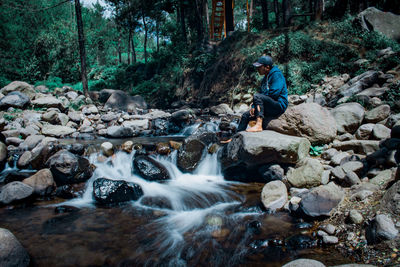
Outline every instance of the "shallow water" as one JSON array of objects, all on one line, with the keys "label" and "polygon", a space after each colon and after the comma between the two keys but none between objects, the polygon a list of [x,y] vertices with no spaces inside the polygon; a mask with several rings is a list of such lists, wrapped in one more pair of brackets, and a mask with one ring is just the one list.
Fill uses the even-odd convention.
[{"label": "shallow water", "polygon": [[[68,201],[57,199],[49,201],[39,201],[29,206],[14,206],[0,209],[0,227],[6,228],[13,232],[30,254],[36,266],[220,266],[224,265],[235,266],[280,266],[284,263],[299,257],[315,258],[325,263],[337,264],[349,262],[332,249],[316,247],[316,243],[310,236],[310,230],[299,229],[296,225],[298,221],[284,212],[272,214],[263,211],[260,197],[263,184],[253,183],[243,184],[224,181],[216,154],[212,155],[205,153],[205,158],[193,173],[182,173],[176,166],[176,151],[167,157],[153,157],[169,169],[171,180],[165,183],[149,182],[132,173],[132,162],[135,152],[129,154],[119,151],[114,158],[110,158],[105,162],[99,162],[97,153],[93,153],[89,159],[97,168],[91,179],[86,184],[86,188],[82,197]],[[96,206],[92,196],[93,181],[101,177],[138,183],[143,188],[144,196],[136,202],[131,202],[112,207]],[[312,248],[306,248],[308,243],[292,243],[293,236],[300,237],[313,243]],[[64,206],[70,206],[69,210],[60,213]]]}]

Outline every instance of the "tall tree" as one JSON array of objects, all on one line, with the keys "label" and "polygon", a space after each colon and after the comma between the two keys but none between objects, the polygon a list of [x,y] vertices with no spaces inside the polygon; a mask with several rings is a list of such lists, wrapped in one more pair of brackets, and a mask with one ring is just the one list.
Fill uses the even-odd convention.
[{"label": "tall tree", "polygon": [[261,4],[263,20],[263,29],[268,29],[269,25],[269,16],[268,1],[266,0],[260,0]]},{"label": "tall tree", "polygon": [[321,20],[323,15],[324,7],[324,0],[315,0],[315,19],[317,20]]},{"label": "tall tree", "polygon": [[85,97],[89,97],[88,86],[87,76],[86,69],[86,61],[85,40],[83,27],[80,0],[75,0],[76,17],[77,23],[78,34],[79,46],[81,65],[81,78],[82,82],[83,90]]},{"label": "tall tree", "polygon": [[282,6],[283,22],[285,27],[289,26],[291,18],[291,1],[289,0],[282,0]]},{"label": "tall tree", "polygon": [[233,7],[233,0],[225,0],[225,19],[226,23],[225,27],[227,32],[235,31],[234,30],[234,24]]},{"label": "tall tree", "polygon": [[278,0],[274,0],[274,10],[276,23],[276,27],[279,27],[280,25],[280,16],[279,5]]}]

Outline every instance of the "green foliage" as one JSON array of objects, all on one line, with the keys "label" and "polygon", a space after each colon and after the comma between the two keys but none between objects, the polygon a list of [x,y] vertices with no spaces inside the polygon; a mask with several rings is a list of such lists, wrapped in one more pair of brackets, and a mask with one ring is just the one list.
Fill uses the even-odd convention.
[{"label": "green foliage", "polygon": [[312,156],[318,156],[322,154],[323,150],[323,146],[311,146],[310,149],[309,154]]},{"label": "green foliage", "polygon": [[64,85],[61,78],[59,77],[49,77],[47,80],[38,82],[35,83],[35,86],[43,85],[47,87],[49,90],[53,90],[58,87],[62,87]]},{"label": "green foliage", "polygon": [[16,115],[8,114],[10,113],[5,113],[3,116],[4,119],[8,121],[13,121],[16,117]]}]

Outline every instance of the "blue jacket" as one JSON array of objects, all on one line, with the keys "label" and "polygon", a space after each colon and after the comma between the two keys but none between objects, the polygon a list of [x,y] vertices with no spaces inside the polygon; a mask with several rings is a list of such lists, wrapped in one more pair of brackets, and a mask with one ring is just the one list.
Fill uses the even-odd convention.
[{"label": "blue jacket", "polygon": [[268,75],[264,77],[261,83],[261,93],[267,96],[269,96],[275,100],[278,101],[282,109],[282,111],[285,111],[288,105],[288,92],[285,79],[281,71],[277,66],[273,66]]}]

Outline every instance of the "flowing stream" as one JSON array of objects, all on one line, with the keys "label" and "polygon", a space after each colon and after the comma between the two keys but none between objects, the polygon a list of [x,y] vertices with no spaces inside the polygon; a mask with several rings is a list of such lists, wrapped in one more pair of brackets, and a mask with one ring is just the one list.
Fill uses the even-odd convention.
[{"label": "flowing stream", "polygon": [[[67,201],[58,199],[45,201],[38,201],[33,204],[0,210],[0,226],[12,231],[29,252],[37,266],[206,266],[254,266],[280,266],[284,263],[299,257],[306,257],[337,264],[342,259],[337,253],[316,245],[316,241],[310,235],[311,230],[303,229],[303,223],[291,217],[285,212],[270,214],[262,210],[260,197],[263,184],[254,183],[246,184],[228,182],[223,177],[217,155],[204,152],[204,158],[194,173],[182,173],[176,166],[177,155],[176,151],[167,156],[153,157],[166,167],[172,179],[163,183],[146,181],[136,174],[132,174],[132,162],[135,155],[134,150],[131,154],[120,152],[105,161],[99,161],[99,153],[90,154],[89,160],[97,167],[92,177],[86,183],[82,197]],[[138,200],[111,207],[96,206],[92,193],[94,180],[101,177],[137,183],[143,188],[144,196]]]}]

